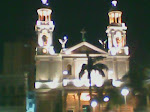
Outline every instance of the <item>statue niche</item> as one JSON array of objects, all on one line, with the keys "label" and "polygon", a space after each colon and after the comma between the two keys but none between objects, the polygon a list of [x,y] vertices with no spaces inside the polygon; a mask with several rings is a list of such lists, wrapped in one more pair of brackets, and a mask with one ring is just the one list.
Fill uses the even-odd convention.
[{"label": "statue niche", "polygon": [[113,42],[114,47],[117,47],[115,48],[120,47],[118,48],[122,47],[123,47],[123,40],[121,32],[118,32],[114,35]]},{"label": "statue niche", "polygon": [[47,46],[48,42],[48,37],[45,35],[42,36],[43,46]]}]

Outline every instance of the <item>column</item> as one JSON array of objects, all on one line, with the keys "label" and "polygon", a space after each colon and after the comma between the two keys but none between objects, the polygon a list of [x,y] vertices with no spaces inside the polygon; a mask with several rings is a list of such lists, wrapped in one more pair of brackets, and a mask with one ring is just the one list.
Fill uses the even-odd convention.
[{"label": "column", "polygon": [[67,104],[66,99],[67,101],[67,93],[64,91],[62,91],[62,104],[63,108],[62,106],[62,112],[66,112]]},{"label": "column", "polygon": [[113,74],[114,78],[113,79],[117,80],[118,79],[117,66],[117,62],[115,58],[113,60],[113,69],[114,73]]},{"label": "column", "polygon": [[124,47],[126,44],[126,31],[123,31],[123,35],[124,41]]},{"label": "column", "polygon": [[111,15],[109,17],[110,21],[110,25],[112,23],[112,19],[113,19]]},{"label": "column", "polygon": [[76,95],[78,95],[78,112],[80,112],[81,103],[80,100],[81,93],[80,92]]},{"label": "column", "polygon": [[121,25],[121,15],[119,15],[119,22]]},{"label": "column", "polygon": [[117,23],[117,18],[116,13],[114,13],[115,23]]}]

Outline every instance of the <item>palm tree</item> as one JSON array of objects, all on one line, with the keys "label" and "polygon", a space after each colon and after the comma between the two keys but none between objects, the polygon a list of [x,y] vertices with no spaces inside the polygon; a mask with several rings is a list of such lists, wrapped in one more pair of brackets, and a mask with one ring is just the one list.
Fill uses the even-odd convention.
[{"label": "palm tree", "polygon": [[100,74],[104,77],[105,77],[105,74],[103,70],[108,70],[108,68],[105,64],[99,63],[98,62],[98,61],[103,59],[106,58],[101,56],[94,58],[90,57],[89,54],[87,54],[88,62],[87,64],[83,64],[81,70],[79,74],[79,80],[84,74],[86,69],[88,72],[88,79],[92,78],[90,76],[92,70],[96,70],[99,71]]},{"label": "palm tree", "polygon": [[[81,78],[84,74],[86,69],[88,72],[88,77],[90,86],[89,87],[90,100],[90,104],[91,106],[92,95],[91,86],[92,88],[91,83],[91,74],[92,70],[96,70],[99,71],[100,74],[104,77],[105,77],[105,74],[103,70],[106,69],[104,70],[108,70],[108,68],[105,64],[99,63],[97,63],[99,59],[100,60],[104,59],[104,57],[100,57],[102,56],[95,58],[93,58],[88,55],[90,54],[87,54],[88,62],[87,64],[83,64],[81,70],[79,74],[79,79],[81,79]],[[92,108],[90,108],[90,111],[92,111]]]}]

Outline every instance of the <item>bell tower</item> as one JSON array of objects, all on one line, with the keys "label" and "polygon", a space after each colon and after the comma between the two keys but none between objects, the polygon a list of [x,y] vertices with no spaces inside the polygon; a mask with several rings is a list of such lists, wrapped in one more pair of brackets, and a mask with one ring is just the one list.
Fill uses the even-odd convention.
[{"label": "bell tower", "polygon": [[[36,67],[35,84],[35,88],[36,108],[36,112],[55,112],[59,109],[58,105],[61,103],[59,99],[61,95],[61,91],[57,89],[60,88],[61,88],[62,84],[61,81],[62,83],[62,56],[59,54],[55,53],[54,49],[53,40],[54,23],[53,22],[51,19],[51,16],[52,10],[48,8],[48,1],[46,0],[42,0],[43,6],[45,8],[41,8],[37,10],[38,15],[38,19],[35,26],[35,29],[38,35],[38,45],[36,49],[35,62]],[[57,104],[57,109],[56,107]]]},{"label": "bell tower", "polygon": [[125,24],[126,23],[122,23],[122,12],[117,9],[117,2],[118,1],[114,0],[112,2],[112,7],[108,14],[109,18],[109,26],[107,26],[107,30],[106,31],[108,38],[108,45],[109,53],[112,55],[127,55],[129,54],[129,50],[127,46],[126,45],[126,32],[127,28]]},{"label": "bell tower", "polygon": [[37,54],[52,54],[50,55],[55,54],[53,43],[53,31],[55,26],[54,25],[53,21],[51,20],[51,16],[52,10],[48,8],[47,7],[48,4],[46,0],[42,0],[42,2],[45,8],[41,8],[37,10],[38,15],[38,19],[35,26],[35,29],[38,35],[38,41]]}]

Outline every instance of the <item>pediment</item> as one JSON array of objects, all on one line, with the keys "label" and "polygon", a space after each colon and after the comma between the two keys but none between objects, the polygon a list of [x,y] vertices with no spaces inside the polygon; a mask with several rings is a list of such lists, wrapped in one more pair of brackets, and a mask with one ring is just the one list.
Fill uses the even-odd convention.
[{"label": "pediment", "polygon": [[65,52],[67,54],[71,54],[69,53],[74,54],[83,54],[87,53],[92,54],[107,54],[107,52],[91,44],[87,42],[82,42],[72,47],[67,49]]}]

